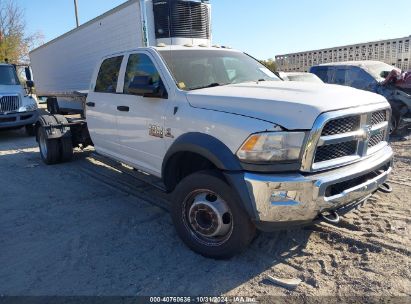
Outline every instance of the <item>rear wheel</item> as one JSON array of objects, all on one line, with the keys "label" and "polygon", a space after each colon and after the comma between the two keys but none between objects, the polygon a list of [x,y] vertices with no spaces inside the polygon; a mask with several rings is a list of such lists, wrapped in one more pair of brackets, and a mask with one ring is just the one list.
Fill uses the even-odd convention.
[{"label": "rear wheel", "polygon": [[46,132],[43,127],[39,127],[38,130],[37,136],[39,145],[40,153],[42,159],[46,164],[50,165],[58,163],[60,160],[60,154],[59,143],[57,139],[48,139],[47,136]]},{"label": "rear wheel", "polygon": [[223,178],[213,171],[202,171],[191,175],[182,180],[178,185],[175,191],[172,208],[172,218],[178,234],[188,247],[194,251],[204,256],[218,259],[229,258],[241,252],[249,245],[255,234],[255,228],[245,211],[239,206],[240,202],[234,190],[227,184]]}]

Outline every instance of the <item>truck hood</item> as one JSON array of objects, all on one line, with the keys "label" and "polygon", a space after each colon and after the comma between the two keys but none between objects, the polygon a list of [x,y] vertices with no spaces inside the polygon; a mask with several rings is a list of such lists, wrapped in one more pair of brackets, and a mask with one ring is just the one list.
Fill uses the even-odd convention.
[{"label": "truck hood", "polygon": [[271,82],[247,83],[235,84],[197,90],[189,91],[187,95],[188,102],[194,107],[237,114],[267,121],[281,126],[289,130],[298,129],[311,129],[315,120],[321,113],[375,103],[386,102],[385,98],[376,94],[343,86],[300,82],[269,81]]}]

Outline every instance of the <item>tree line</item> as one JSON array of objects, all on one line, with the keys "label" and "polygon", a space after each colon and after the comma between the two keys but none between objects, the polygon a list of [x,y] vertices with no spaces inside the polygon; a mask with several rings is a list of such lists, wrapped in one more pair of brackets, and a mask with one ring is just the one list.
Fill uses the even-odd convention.
[{"label": "tree line", "polygon": [[29,60],[28,56],[29,50],[40,44],[43,36],[39,33],[40,32],[28,34],[26,30],[26,26],[24,10],[16,4],[16,2],[12,0],[0,0],[0,62],[7,62],[14,64],[27,64]]},{"label": "tree line", "polygon": [[276,60],[270,59],[266,60],[260,60],[260,62],[270,70],[273,72],[277,72],[277,65],[275,61]]}]

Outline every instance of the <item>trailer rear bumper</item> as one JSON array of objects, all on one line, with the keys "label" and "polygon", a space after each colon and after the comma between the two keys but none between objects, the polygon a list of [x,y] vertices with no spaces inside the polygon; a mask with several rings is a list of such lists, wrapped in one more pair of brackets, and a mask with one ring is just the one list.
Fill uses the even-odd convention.
[{"label": "trailer rear bumper", "polygon": [[12,128],[17,127],[21,127],[27,125],[32,125],[36,123],[38,119],[39,115],[38,111],[36,110],[37,111],[26,112],[22,112],[7,114],[0,114],[0,129]]}]

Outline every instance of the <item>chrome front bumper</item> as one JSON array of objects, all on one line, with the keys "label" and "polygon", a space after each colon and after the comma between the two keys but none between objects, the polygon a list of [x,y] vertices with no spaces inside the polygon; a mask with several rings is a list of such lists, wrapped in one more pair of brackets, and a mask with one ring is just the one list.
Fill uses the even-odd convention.
[{"label": "chrome front bumper", "polygon": [[245,180],[258,217],[257,221],[264,222],[288,223],[293,222],[306,222],[316,219],[321,212],[337,209],[352,202],[363,199],[377,190],[380,185],[386,181],[392,169],[392,162],[393,152],[390,146],[386,146],[365,160],[351,165],[321,173],[308,175],[303,175],[299,173],[289,174],[261,174],[245,173]]}]

